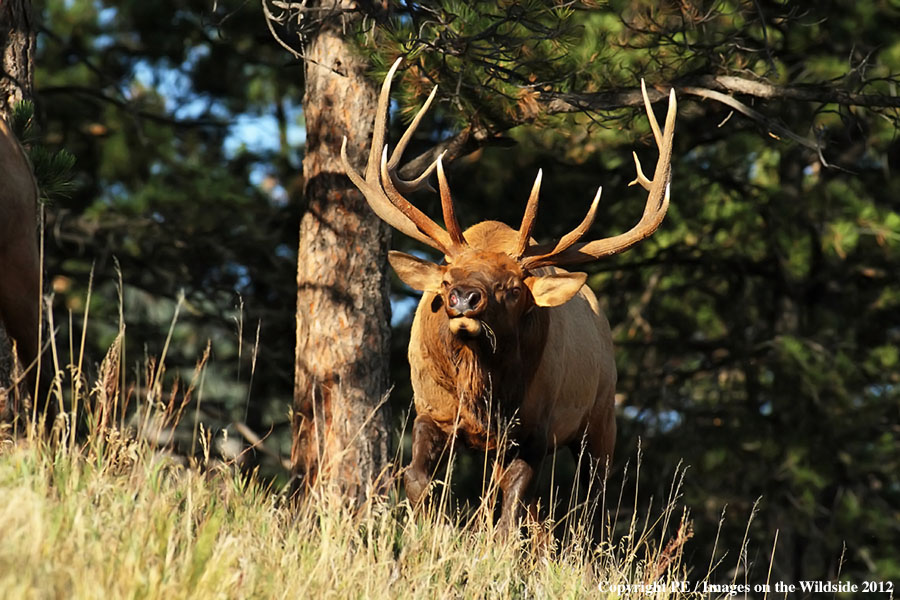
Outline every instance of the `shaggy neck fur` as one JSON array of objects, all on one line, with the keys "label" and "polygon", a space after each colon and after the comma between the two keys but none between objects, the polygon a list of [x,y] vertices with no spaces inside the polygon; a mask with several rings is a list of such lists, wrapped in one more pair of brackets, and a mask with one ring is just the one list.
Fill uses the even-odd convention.
[{"label": "shaggy neck fur", "polygon": [[448,327],[448,318],[443,310],[432,313],[433,323],[440,333],[427,338],[433,341],[429,353],[441,359],[436,361],[441,374],[440,383],[459,404],[455,407],[459,417],[458,431],[466,444],[474,448],[488,450],[494,448],[500,434],[515,435],[516,429],[514,425],[516,414],[524,399],[524,393],[537,368],[546,340],[548,319],[543,309],[535,309],[525,316],[518,331],[504,335],[496,335],[492,341],[485,332],[473,339],[464,339],[452,334]]}]

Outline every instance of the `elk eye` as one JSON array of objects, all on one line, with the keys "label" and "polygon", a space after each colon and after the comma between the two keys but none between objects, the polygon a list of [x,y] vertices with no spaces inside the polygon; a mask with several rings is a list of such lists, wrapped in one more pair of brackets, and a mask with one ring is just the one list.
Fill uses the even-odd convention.
[{"label": "elk eye", "polygon": [[521,294],[521,288],[517,287],[514,287],[509,290],[509,294],[511,298],[515,300],[519,298]]}]

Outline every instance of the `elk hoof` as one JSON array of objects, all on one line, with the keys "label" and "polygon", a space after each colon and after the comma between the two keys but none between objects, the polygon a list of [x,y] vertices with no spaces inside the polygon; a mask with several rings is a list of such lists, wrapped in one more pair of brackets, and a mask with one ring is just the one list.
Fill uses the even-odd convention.
[{"label": "elk hoof", "polygon": [[418,508],[426,498],[430,489],[430,479],[422,473],[409,470],[404,475],[404,481],[407,497],[414,508]]}]

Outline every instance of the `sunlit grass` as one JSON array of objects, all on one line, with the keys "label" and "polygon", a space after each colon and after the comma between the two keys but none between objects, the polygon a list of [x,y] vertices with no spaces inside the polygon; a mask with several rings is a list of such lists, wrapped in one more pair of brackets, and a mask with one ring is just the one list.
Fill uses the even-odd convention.
[{"label": "sunlit grass", "polygon": [[279,494],[255,479],[223,468],[186,467],[140,443],[111,433],[100,455],[89,448],[53,449],[44,444],[6,442],[0,456],[0,492],[5,500],[0,508],[0,584],[4,597],[151,597],[155,598],[330,597],[376,598],[465,597],[594,597],[602,580],[611,584],[658,581],[667,584],[680,567],[658,552],[645,553],[652,545],[648,535],[591,550],[587,541],[576,540],[563,547],[532,531],[521,540],[499,541],[492,531],[464,526],[454,519],[414,516],[405,502],[376,497],[357,511],[336,494],[320,488],[300,507],[292,510]]},{"label": "sunlit grass", "polygon": [[[432,510],[413,511],[396,483],[386,495],[372,497],[360,508],[326,485],[317,486],[302,503],[291,503],[286,492],[216,456],[211,432],[201,424],[193,428],[194,454],[187,458],[172,451],[170,432],[200,397],[208,355],[201,356],[192,379],[177,393],[165,385],[165,355],[147,365],[144,382],[126,382],[121,367],[124,327],[92,380],[83,373],[83,350],[70,345],[69,355],[52,345],[55,379],[50,391],[56,404],[64,396],[68,412],[58,415],[49,434],[25,414],[0,437],[0,591],[3,598],[279,598],[596,598],[673,598],[691,595],[672,592],[674,582],[686,578],[680,555],[691,534],[688,514],[678,506],[682,472],[676,473],[668,499],[655,515],[623,514],[620,491],[603,490],[597,503],[570,504],[560,523],[531,521],[519,535],[504,536],[493,527],[495,486],[486,487],[482,506],[469,510],[449,509],[446,486],[438,486]],[[634,584],[658,586],[658,592],[609,590]],[[591,536],[591,522],[600,522],[599,540]]]}]

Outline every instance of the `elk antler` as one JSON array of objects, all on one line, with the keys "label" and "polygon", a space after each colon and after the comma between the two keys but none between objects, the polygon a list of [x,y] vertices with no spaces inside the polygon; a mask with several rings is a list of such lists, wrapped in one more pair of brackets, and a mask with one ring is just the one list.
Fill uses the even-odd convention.
[{"label": "elk antler", "polygon": [[[351,166],[346,152],[347,140],[345,135],[341,149],[341,158],[347,174],[356,187],[360,189],[373,211],[386,223],[410,237],[440,251],[449,258],[466,245],[455,215],[439,157],[425,172],[412,181],[402,180],[396,172],[403,153],[438,90],[436,86],[403,135],[389,158],[385,141],[392,79],[403,57],[394,62],[383,83],[378,101],[372,141],[364,178]],[[428,187],[427,179],[437,167],[441,188],[445,223],[450,233],[442,228],[408,201],[402,194]]]},{"label": "elk antler", "polygon": [[523,256],[528,246],[535,219],[536,219],[540,187],[542,179],[542,170],[539,169],[528,200],[522,222],[519,229],[516,248],[513,256],[516,260]]},{"label": "elk antler", "polygon": [[579,264],[622,252],[653,234],[662,222],[669,204],[669,190],[671,175],[671,157],[677,106],[674,90],[670,92],[665,127],[661,133],[647,94],[645,83],[642,79],[641,86],[645,107],[659,152],[659,158],[651,181],[644,175],[637,154],[633,152],[637,175],[629,185],[638,183],[649,192],[641,220],[630,230],[617,236],[586,242],[576,243],[588,230],[594,219],[602,188],[597,193],[586,216],[580,225],[551,247],[547,245],[525,248],[536,210],[536,191],[540,178],[536,181],[519,234],[519,253],[517,257],[525,270],[542,266]]}]

